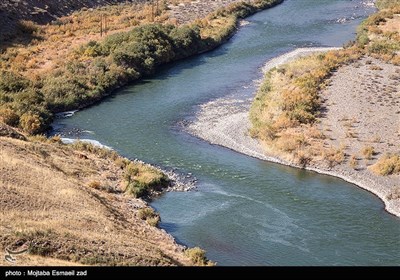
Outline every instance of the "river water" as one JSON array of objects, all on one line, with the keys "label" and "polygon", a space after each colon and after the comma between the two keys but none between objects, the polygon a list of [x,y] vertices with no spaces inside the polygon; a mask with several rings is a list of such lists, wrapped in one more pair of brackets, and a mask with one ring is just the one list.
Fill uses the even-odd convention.
[{"label": "river water", "polygon": [[207,256],[221,265],[400,265],[400,220],[386,213],[380,200],[369,193],[339,179],[261,161],[218,146],[211,145],[186,133],[182,128],[185,122],[192,120],[200,105],[213,99],[234,93],[247,95],[255,90],[254,80],[260,79],[260,67],[269,59],[298,47],[327,46],[340,46],[354,38],[356,27],[365,16],[373,11],[372,7],[365,5],[368,1],[354,0],[286,0],[282,5],[259,13],[247,19],[249,24],[241,28],[229,42],[214,51],[170,65],[161,70],[156,76],[126,88],[100,104],[78,112],[71,118],[59,120],[55,123],[56,131],[70,137],[89,138],[110,146],[126,156],[139,159],[168,168],[174,168],[177,172],[198,178],[197,191],[167,193],[151,204],[161,213],[161,226],[175,237],[177,241],[189,246],[199,246],[207,251]]}]

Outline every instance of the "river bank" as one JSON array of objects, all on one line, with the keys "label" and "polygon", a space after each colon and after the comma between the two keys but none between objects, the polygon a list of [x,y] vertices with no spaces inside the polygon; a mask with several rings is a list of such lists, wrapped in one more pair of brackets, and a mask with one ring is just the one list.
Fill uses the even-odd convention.
[{"label": "river bank", "polygon": [[0,247],[4,250],[19,251],[22,247],[30,249],[28,253],[16,256],[16,260],[3,260],[0,265],[8,265],[12,264],[29,266],[46,265],[201,265],[192,261],[187,248],[176,243],[172,236],[157,227],[160,217],[148,204],[145,200],[130,195],[126,181],[135,173],[134,178],[141,186],[166,187],[165,175],[161,171],[143,163],[122,158],[113,151],[81,143],[66,145],[60,143],[57,137],[51,139],[41,138],[26,138],[9,128],[0,125],[0,148],[1,152],[0,163],[1,177],[0,181],[2,206],[0,229],[1,234]]},{"label": "river bank", "polygon": [[[70,151],[70,146],[59,146],[40,137],[40,141],[19,142],[6,138],[2,139],[2,154],[0,163],[7,174],[0,180],[0,184],[6,186],[7,190],[2,193],[4,200],[17,201],[16,196],[24,196],[24,205],[40,205],[49,192],[56,193],[44,208],[30,209],[29,219],[23,214],[28,210],[20,205],[7,205],[11,213],[3,215],[3,221],[10,221],[16,217],[21,221],[22,229],[0,227],[3,233],[0,245],[4,250],[8,246],[17,247],[21,243],[16,238],[22,234],[24,242],[34,244],[31,254],[21,260],[25,265],[60,264],[59,258],[67,261],[61,264],[134,265],[201,265],[209,263],[205,258],[204,251],[198,248],[188,249],[176,243],[172,236],[157,227],[159,216],[144,200],[126,195],[131,193],[135,197],[149,186],[159,189],[167,175],[171,182],[167,191],[185,191],[194,186],[196,179],[188,174],[182,178],[173,171],[162,170],[138,160],[133,161],[127,165],[125,159],[116,158],[116,162],[104,157],[103,151],[94,156],[88,151],[76,153]],[[42,88],[35,92],[35,83],[29,81],[29,69],[19,69],[19,64],[14,66],[13,72],[2,71],[0,77],[2,84],[1,93],[5,95],[23,95],[22,99],[32,95],[36,98],[44,98],[27,105],[27,109],[16,109],[19,103],[12,98],[7,100],[14,104],[6,104],[0,114],[0,120],[19,127],[31,135],[42,131],[41,124],[51,119],[50,107],[52,112],[59,111],[48,103],[47,95],[42,93]],[[259,9],[283,2],[279,1],[259,1],[257,5],[229,6],[224,15],[226,21],[211,27],[212,34],[205,38],[196,37],[191,39],[201,41],[203,49],[198,50],[199,53],[212,49],[226,41],[235,31],[239,18],[255,13]],[[31,55],[47,60],[45,67],[40,63],[31,67],[37,71],[44,71],[46,75],[45,84],[53,79],[53,70],[61,70],[56,61],[40,55],[47,51],[35,49],[31,54],[25,55],[24,60]],[[95,94],[103,93],[107,95],[117,88],[139,77],[133,75],[128,78],[111,66],[106,70],[114,73],[101,82],[109,82],[108,78],[114,77],[117,81],[112,87],[100,86]],[[54,86],[61,105],[68,99],[68,92],[76,93],[77,88],[68,87],[69,77],[58,76]],[[89,89],[85,87],[83,102],[77,106],[83,108],[99,100],[99,96],[92,96]],[[81,69],[79,78],[87,79],[79,60],[74,57],[69,65],[80,65],[71,72],[77,77],[75,70]],[[176,54],[178,60],[198,53],[195,49],[190,48],[190,54]],[[161,25],[154,24],[146,26],[146,31],[157,32]],[[84,203],[78,207],[74,207],[72,197],[79,197]],[[16,181],[27,187],[23,190],[14,191]],[[91,59],[99,55],[84,54],[89,59],[85,62],[89,69]],[[42,178],[44,173],[50,184],[44,184],[36,178]],[[12,91],[11,82],[18,83],[18,93]],[[59,220],[60,215],[71,221],[67,226],[61,223],[65,220]],[[101,78],[96,72],[94,84],[100,85]],[[29,151],[21,154],[16,152],[22,147]],[[67,210],[80,208],[79,215]],[[75,243],[70,243],[67,236],[74,236]],[[62,52],[64,54],[76,51],[71,48]],[[25,197],[26,189],[35,194]],[[102,246],[99,247],[92,239],[100,240]],[[219,41],[210,40],[215,36],[221,36]],[[98,151],[90,145],[82,144],[92,150]],[[227,3],[221,2],[217,8],[222,8]],[[83,46],[92,48],[81,41],[77,40]],[[120,74],[124,83],[117,82]],[[77,107],[68,105],[66,109],[72,109]],[[96,234],[106,232],[102,238]],[[191,37],[193,33],[181,35]],[[153,181],[153,173],[158,175]],[[89,225],[88,230],[81,230]],[[29,108],[35,112],[31,114]],[[46,211],[52,209],[51,214]]]},{"label": "river bank", "polygon": [[[191,174],[182,174],[175,172],[174,168],[166,169],[156,165],[147,163],[139,159],[134,159],[128,159],[133,162],[150,168],[156,170],[161,173],[166,175],[169,181],[168,185],[153,193],[148,197],[150,201],[151,200],[165,192],[177,191],[181,192],[185,192],[196,189],[197,178]],[[113,151],[111,147],[104,145],[98,141],[90,139],[75,139],[71,138],[61,137],[61,142],[64,144],[76,144],[79,142],[86,144],[92,145],[97,148]],[[12,134],[9,132],[8,136]]]},{"label": "river bank", "polygon": [[[220,145],[247,155],[264,160],[281,164],[301,168],[305,168],[297,164],[274,153],[267,153],[262,143],[255,139],[249,136],[248,132],[250,128],[249,111],[253,96],[247,96],[245,99],[234,96],[227,96],[201,105],[196,121],[189,124],[187,128],[189,132],[213,144]],[[398,182],[398,177],[385,177],[374,175],[366,168],[355,170],[347,165],[341,164],[328,169],[322,165],[316,165],[306,166],[305,169],[340,178],[356,185],[378,196],[385,203],[385,209],[390,213],[400,217],[400,201],[397,199],[390,199],[395,195]],[[288,62],[298,57],[318,51],[326,51],[330,49],[299,49],[270,60],[262,69],[264,73],[277,66]],[[337,83],[334,91],[339,94],[348,90],[345,83]],[[354,65],[346,69],[344,74],[340,78],[350,77],[356,69]],[[363,103],[352,102],[349,107],[351,111],[359,104]],[[343,96],[355,96],[350,93]],[[361,105],[357,106],[362,110]],[[342,98],[345,103],[346,99]],[[368,134],[368,130],[364,133]]]},{"label": "river bank", "polygon": [[[179,24],[168,14],[169,8],[166,4],[158,5],[142,3],[100,7],[96,9],[82,9],[69,16],[63,17],[49,25],[39,25],[30,21],[21,22],[24,42],[5,44],[0,65],[0,89],[5,101],[0,108],[0,119],[8,125],[20,128],[30,134],[39,134],[49,129],[55,113],[69,110],[82,109],[102,100],[123,86],[154,74],[159,70],[160,66],[209,51],[223,44],[235,33],[239,20],[261,10],[273,7],[284,0],[262,0],[245,3],[236,1],[217,1],[211,10],[207,9],[207,16],[203,18],[203,14],[195,12],[195,21],[185,24]],[[21,106],[20,98],[26,101],[29,105]],[[180,10],[186,5],[179,5],[175,12]],[[105,25],[103,17],[107,17],[107,29]],[[154,42],[154,38],[164,38]]]},{"label": "river bank", "polygon": [[[179,243],[192,247],[199,246],[207,251],[207,256],[221,265],[389,265],[395,264],[399,254],[397,249],[399,228],[398,220],[383,210],[380,200],[371,194],[338,179],[261,161],[203,141],[182,131],[180,125],[193,116],[198,105],[225,95],[242,90],[252,92],[253,80],[261,78],[257,70],[266,59],[278,56],[297,46],[340,46],[354,38],[354,29],[371,10],[358,4],[365,0],[349,1],[333,0],[328,2],[308,0],[300,1],[290,0],[276,8],[258,13],[249,19],[250,24],[240,29],[228,43],[212,52],[175,63],[144,82],[127,87],[111,98],[59,122],[68,131],[81,130],[82,134],[69,137],[94,139],[117,150],[123,155],[168,168],[174,168],[181,174],[193,173],[198,180],[196,192],[169,192],[150,203],[161,215],[160,227],[173,235]],[[355,12],[357,19],[341,24],[336,19],[354,17]],[[288,18],[292,23],[288,29]]]}]

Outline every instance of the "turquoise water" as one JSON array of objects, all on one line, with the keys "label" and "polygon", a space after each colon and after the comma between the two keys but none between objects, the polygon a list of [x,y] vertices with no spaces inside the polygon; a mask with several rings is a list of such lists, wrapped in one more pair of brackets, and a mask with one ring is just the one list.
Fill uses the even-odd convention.
[{"label": "turquoise water", "polygon": [[174,169],[181,174],[191,173],[198,179],[197,190],[192,192],[166,194],[151,204],[161,213],[161,226],[174,236],[179,242],[189,246],[199,246],[207,251],[207,256],[221,265],[400,265],[400,220],[384,211],[382,202],[371,194],[341,180],[334,178],[261,161],[218,146],[211,145],[184,132],[181,124],[192,119],[199,105],[213,99],[229,94],[248,95],[255,90],[253,81],[260,78],[259,68],[268,59],[299,47],[322,46],[340,46],[354,38],[356,27],[365,16],[374,11],[359,0],[286,0],[283,4],[273,9],[261,12],[248,19],[250,24],[241,28],[229,42],[216,50],[166,67],[155,76],[121,90],[118,94],[97,105],[77,113],[72,118],[56,121],[55,128],[69,137],[91,138],[112,147],[127,156]]}]

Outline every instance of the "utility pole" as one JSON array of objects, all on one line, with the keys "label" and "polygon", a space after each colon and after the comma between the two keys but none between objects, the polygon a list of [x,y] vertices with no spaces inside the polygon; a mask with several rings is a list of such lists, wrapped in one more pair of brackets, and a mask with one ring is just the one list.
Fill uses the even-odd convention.
[{"label": "utility pole", "polygon": [[107,16],[105,16],[104,19],[104,28],[105,36],[107,34],[108,30],[108,25]]},{"label": "utility pole", "polygon": [[152,1],[151,4],[151,8],[152,22],[154,22],[154,16],[155,18],[154,13],[154,1]]},{"label": "utility pole", "polygon": [[108,24],[107,20],[107,16],[104,16],[102,13],[100,23],[100,34],[102,38],[103,36],[103,32],[105,36],[107,33],[108,27],[107,22]]},{"label": "utility pole", "polygon": [[100,28],[101,38],[103,35],[103,15],[101,15]]},{"label": "utility pole", "polygon": [[158,0],[156,0],[156,15],[158,15],[159,11],[159,4]]}]

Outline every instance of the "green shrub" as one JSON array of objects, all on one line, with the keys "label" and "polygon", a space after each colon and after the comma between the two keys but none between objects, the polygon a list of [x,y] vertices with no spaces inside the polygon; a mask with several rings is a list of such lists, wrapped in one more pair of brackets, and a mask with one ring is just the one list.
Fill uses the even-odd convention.
[{"label": "green shrub", "polygon": [[145,208],[143,208],[138,211],[138,216],[141,220],[145,220],[149,225],[153,226],[157,226],[160,221],[160,217],[158,213],[155,212],[153,208],[147,207]]},{"label": "green shrub", "polygon": [[92,57],[96,57],[101,55],[102,54],[102,50],[101,46],[98,42],[94,41],[90,41],[87,45],[82,48],[82,51],[84,55]]},{"label": "green shrub", "polygon": [[17,126],[19,122],[19,115],[15,113],[15,111],[11,109],[7,108],[0,108],[0,121],[1,121],[6,124],[12,126]]},{"label": "green shrub", "polygon": [[193,265],[200,266],[212,265],[213,264],[209,262],[206,257],[206,252],[200,248],[198,247],[193,247],[195,248],[190,248],[185,251],[185,253],[189,258],[192,261]]},{"label": "green shrub", "polygon": [[124,179],[126,184],[125,192],[137,198],[151,195],[154,192],[158,192],[169,185],[169,181],[168,177],[160,171],[152,167],[138,163],[130,162],[125,169]]},{"label": "green shrub", "polygon": [[28,80],[22,76],[16,73],[8,71],[2,71],[4,70],[0,71],[0,90],[2,90],[6,92],[18,92],[23,90],[27,88],[30,84],[29,80]]},{"label": "green shrub", "polygon": [[138,198],[146,196],[149,194],[150,186],[142,182],[136,181],[138,180],[133,179],[132,181],[128,182],[127,186],[125,190],[126,193],[135,197],[136,198]]},{"label": "green shrub", "polygon": [[116,63],[127,68],[131,68],[138,72],[147,75],[153,73],[156,66],[167,63],[173,60],[175,56],[173,40],[169,35],[169,32],[175,27],[167,25],[167,26],[156,24],[148,24],[133,29],[129,34],[128,40],[120,41],[118,46],[112,47],[113,51],[112,55]]},{"label": "green shrub", "polygon": [[357,42],[359,47],[363,47],[367,45],[370,41],[367,30],[361,28],[357,35],[357,39],[356,40]]},{"label": "green shrub", "polygon": [[171,30],[169,35],[173,42],[175,55],[176,59],[187,57],[196,53],[200,51],[205,48],[204,42],[202,40],[200,34],[200,29],[196,24],[191,27],[186,25],[179,28],[175,28]]},{"label": "green shrub", "polygon": [[23,114],[20,119],[20,126],[23,130],[29,134],[36,134],[41,132],[42,130],[42,120],[39,116],[34,114],[26,113],[27,114]]}]

